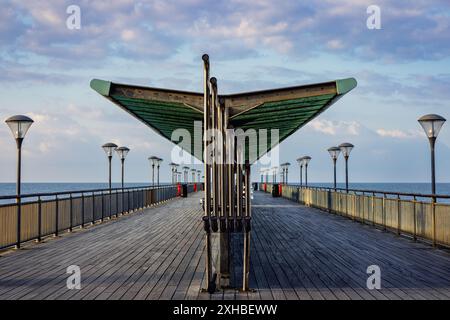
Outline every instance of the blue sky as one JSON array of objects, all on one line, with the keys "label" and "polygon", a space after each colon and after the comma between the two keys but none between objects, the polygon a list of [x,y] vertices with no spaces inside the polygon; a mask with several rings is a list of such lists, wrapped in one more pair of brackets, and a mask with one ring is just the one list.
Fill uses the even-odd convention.
[{"label": "blue sky", "polygon": [[[89,88],[91,78],[177,89],[201,91],[201,53],[210,53],[213,75],[218,78],[220,92],[227,93],[310,83],[349,77],[357,78],[358,87],[310,124],[282,143],[280,160],[294,163],[297,156],[309,154],[312,158],[309,175],[311,181],[328,182],[332,178],[331,161],[325,149],[345,141],[352,142],[356,146],[351,156],[351,180],[357,182],[405,182],[428,181],[429,169],[428,144],[416,120],[425,113],[438,113],[450,120],[450,3],[446,1],[308,1],[204,1],[198,0],[176,1],[136,1],[126,0],[104,1],[3,1],[0,6],[0,117],[5,120],[9,115],[21,113],[30,115],[35,121],[24,144],[24,180],[31,182],[100,182],[106,179],[106,159],[100,146],[109,140],[131,148],[127,161],[127,181],[146,182],[150,178],[147,156],[157,155],[169,161],[172,145]],[[0,129],[0,181],[15,181],[15,145],[5,124]],[[450,128],[446,123],[437,142],[437,181],[450,182]],[[69,30],[66,26],[66,8],[73,3],[81,8],[81,30]],[[366,27],[367,7],[374,4],[381,8],[381,30],[370,30]],[[168,180],[169,170],[163,162],[162,180]],[[291,168],[291,181],[297,178],[297,168]],[[114,180],[119,178],[118,162],[116,158]],[[342,158],[339,168],[339,180],[343,178]]]}]

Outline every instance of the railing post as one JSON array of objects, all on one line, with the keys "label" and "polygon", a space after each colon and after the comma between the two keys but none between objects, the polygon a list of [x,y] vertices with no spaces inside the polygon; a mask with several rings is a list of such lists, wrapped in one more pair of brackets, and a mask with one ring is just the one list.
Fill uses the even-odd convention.
[{"label": "railing post", "polygon": [[58,236],[59,218],[59,204],[58,195],[56,195],[55,202],[55,231],[54,236],[56,237]]},{"label": "railing post", "polygon": [[386,222],[386,212],[385,205],[386,199],[386,195],[384,192],[382,202],[382,216],[384,231],[388,230],[387,229]]},{"label": "railing post", "polygon": [[82,216],[81,228],[84,228],[85,222],[85,207],[84,194],[83,191],[81,194],[81,198]]},{"label": "railing post", "polygon": [[116,197],[116,210],[115,215],[116,219],[118,217],[119,209],[119,199],[118,190],[115,191]]},{"label": "railing post", "polygon": [[401,210],[400,195],[397,195],[397,235],[400,235],[401,233]]},{"label": "railing post", "polygon": [[416,212],[416,196],[414,196],[413,199],[413,211],[414,209],[413,216],[413,220],[414,218],[413,225],[413,240],[416,241],[417,239],[417,224],[416,219],[417,221]]},{"label": "railing post", "polygon": [[38,196],[38,238],[38,242],[40,242],[42,237],[42,203],[41,196]]},{"label": "railing post", "polygon": [[96,193],[92,192],[92,220],[91,224],[94,225],[95,221],[95,194]]},{"label": "railing post", "polygon": [[70,218],[69,227],[69,232],[72,232],[73,226],[73,206],[72,195],[70,192],[69,199],[69,220]]},{"label": "railing post", "polygon": [[101,193],[101,210],[102,208],[101,213],[102,213],[101,216],[101,222],[105,221],[104,220],[104,194],[102,190]]},{"label": "railing post", "polygon": [[436,197],[433,196],[432,199],[432,243],[433,247],[436,247]]},{"label": "railing post", "polygon": [[[362,205],[360,205],[360,207],[362,206],[362,224],[365,224],[365,208],[366,208],[364,204],[365,198],[365,192],[363,192],[362,195],[361,199],[362,201]],[[358,202],[361,204],[361,201]]]},{"label": "railing post", "polygon": [[375,226],[375,194],[373,191],[372,196],[372,226]]}]

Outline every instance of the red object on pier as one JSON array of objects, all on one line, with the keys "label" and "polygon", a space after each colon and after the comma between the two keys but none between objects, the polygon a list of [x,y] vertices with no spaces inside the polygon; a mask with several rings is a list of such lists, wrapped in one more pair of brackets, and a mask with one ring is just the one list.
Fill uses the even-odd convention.
[{"label": "red object on pier", "polygon": [[182,192],[181,188],[181,184],[178,183],[177,186],[177,196],[181,196],[181,190]]},{"label": "red object on pier", "polygon": [[197,192],[197,185],[195,182],[194,187],[194,192]]},{"label": "red object on pier", "polygon": [[278,185],[279,191],[278,189],[279,193],[278,193],[281,197],[282,193],[282,184],[280,184]]}]

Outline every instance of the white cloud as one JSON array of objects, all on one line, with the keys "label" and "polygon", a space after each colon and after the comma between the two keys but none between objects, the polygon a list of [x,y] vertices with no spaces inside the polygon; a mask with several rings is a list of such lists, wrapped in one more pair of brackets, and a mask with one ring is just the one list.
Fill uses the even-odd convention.
[{"label": "white cloud", "polygon": [[383,137],[387,137],[401,139],[406,139],[415,138],[424,134],[419,131],[405,131],[397,129],[395,129],[391,130],[381,128],[376,130],[376,132],[379,136]]},{"label": "white cloud", "polygon": [[350,135],[354,136],[359,134],[361,126],[358,122],[354,121],[332,121],[324,119],[315,119],[309,123],[306,127],[315,131],[323,133],[329,135],[334,135],[341,134]]}]

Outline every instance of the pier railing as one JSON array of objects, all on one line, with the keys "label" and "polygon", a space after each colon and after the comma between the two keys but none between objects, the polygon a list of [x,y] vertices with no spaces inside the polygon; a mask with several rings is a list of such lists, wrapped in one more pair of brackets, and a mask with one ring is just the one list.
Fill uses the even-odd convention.
[{"label": "pier railing", "polygon": [[271,193],[274,187],[278,187],[282,197],[301,203],[307,206],[318,208],[329,212],[347,217],[353,220],[402,235],[410,236],[415,240],[419,239],[437,245],[450,247],[450,195],[439,195],[393,192],[374,190],[344,189],[324,187],[301,187],[297,185],[276,185],[260,183],[258,189]]},{"label": "pier railing", "polygon": [[[39,241],[44,237],[53,235],[58,236],[61,232],[66,232],[78,227],[82,228],[88,225],[119,217],[126,214],[149,207],[175,197],[179,194],[181,188],[177,185],[164,185],[162,186],[149,186],[90,190],[68,191],[53,193],[47,193],[25,194],[20,197],[20,220],[18,216],[17,204],[19,199],[15,196],[0,196],[0,235],[0,249],[19,245],[24,242],[35,240]],[[200,191],[193,184],[188,184],[187,192]]]}]

